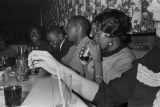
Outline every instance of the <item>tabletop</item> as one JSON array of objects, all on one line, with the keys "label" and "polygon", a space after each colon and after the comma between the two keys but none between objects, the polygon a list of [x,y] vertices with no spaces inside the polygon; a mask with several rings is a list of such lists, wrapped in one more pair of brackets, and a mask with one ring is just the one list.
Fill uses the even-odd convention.
[{"label": "tabletop", "polygon": [[[25,98],[21,107],[56,107],[58,106],[54,106],[59,102],[60,99],[59,86],[57,82],[58,81],[53,81],[50,76],[48,76],[44,78],[37,78],[38,77],[34,76],[35,75],[31,76],[29,80],[23,82],[23,96],[25,96]],[[71,101],[72,107],[88,107],[80,98],[73,93],[71,93]],[[0,107],[5,107],[4,104],[4,99],[3,90],[0,90]],[[66,92],[67,94],[67,91]]]},{"label": "tabletop", "polygon": [[[35,78],[31,79],[32,83],[34,83],[34,85],[24,101],[23,105],[27,107],[56,107],[55,105],[59,102],[60,96],[59,88],[58,83],[59,82],[51,80],[51,77],[46,77],[46,78],[35,80]],[[71,103],[73,106],[74,107],[87,107],[87,106],[79,97],[72,93],[71,96]],[[26,85],[28,85],[27,87],[28,88],[28,87],[30,82],[27,82]],[[65,91],[66,93],[68,92],[66,91]],[[27,89],[25,89],[27,90],[29,90]]]}]

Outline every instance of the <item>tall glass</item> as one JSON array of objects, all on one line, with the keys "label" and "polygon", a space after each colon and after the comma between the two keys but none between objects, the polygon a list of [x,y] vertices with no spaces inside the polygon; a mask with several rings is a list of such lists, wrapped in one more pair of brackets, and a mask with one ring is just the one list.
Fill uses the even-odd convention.
[{"label": "tall glass", "polygon": [[22,81],[23,81],[22,77],[23,79],[22,75],[16,72],[10,72],[2,74],[2,76],[4,87],[4,93],[5,103],[6,107],[16,107],[21,105],[22,103]]},{"label": "tall glass", "polygon": [[2,75],[0,75],[0,107],[3,107],[4,103],[4,97],[3,86]]},{"label": "tall glass", "polygon": [[[60,80],[57,75],[55,75],[51,77],[52,81],[52,92],[55,93],[56,91],[56,96],[58,92],[59,98],[58,97],[55,99],[52,100],[58,100],[56,104],[55,103],[53,107],[71,107],[71,88],[72,76],[69,74],[60,74]],[[56,85],[57,87],[58,85],[58,90],[56,90],[57,88],[55,88]],[[55,96],[54,93],[53,96]]]}]

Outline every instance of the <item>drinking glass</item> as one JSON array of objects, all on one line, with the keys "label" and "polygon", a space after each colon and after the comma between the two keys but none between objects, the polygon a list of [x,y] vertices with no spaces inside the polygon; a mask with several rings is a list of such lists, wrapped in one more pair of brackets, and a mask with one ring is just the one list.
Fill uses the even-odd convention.
[{"label": "drinking glass", "polygon": [[2,76],[4,87],[4,95],[5,103],[6,107],[16,107],[21,105],[22,103],[22,81],[23,81],[22,77],[23,79],[22,75],[16,72],[10,72],[2,74]]},{"label": "drinking glass", "polygon": [[3,84],[2,75],[4,72],[0,70],[0,90],[3,90]]},{"label": "drinking glass", "polygon": [[[4,103],[4,99],[3,88],[4,88],[3,85],[2,75],[0,75],[0,105],[3,104]],[[0,107],[1,107],[2,106],[0,106]]]},{"label": "drinking glass", "polygon": [[[52,91],[54,98],[53,100],[58,100],[56,104],[55,103],[53,107],[71,107],[71,88],[72,76],[69,74],[60,74],[60,78],[59,79],[57,75],[51,76],[52,84]],[[56,84],[57,86],[59,88],[56,88]],[[59,98],[57,97],[58,95],[59,97]]]},{"label": "drinking glass", "polygon": [[79,53],[79,57],[81,61],[82,64],[85,65],[89,63],[92,59],[90,52],[88,47],[83,47],[80,51]]}]

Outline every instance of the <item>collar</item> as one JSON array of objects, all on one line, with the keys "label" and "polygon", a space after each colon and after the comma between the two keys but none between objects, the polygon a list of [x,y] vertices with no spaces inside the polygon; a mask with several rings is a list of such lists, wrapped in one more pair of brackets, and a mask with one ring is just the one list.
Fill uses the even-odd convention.
[{"label": "collar", "polygon": [[114,50],[112,51],[102,51],[102,56],[104,57],[108,57],[114,54],[119,52],[120,51],[124,48],[127,47],[123,44],[122,44]]},{"label": "collar", "polygon": [[61,50],[62,46],[66,39],[65,39],[61,42],[60,47],[61,48],[59,48],[61,52]]}]

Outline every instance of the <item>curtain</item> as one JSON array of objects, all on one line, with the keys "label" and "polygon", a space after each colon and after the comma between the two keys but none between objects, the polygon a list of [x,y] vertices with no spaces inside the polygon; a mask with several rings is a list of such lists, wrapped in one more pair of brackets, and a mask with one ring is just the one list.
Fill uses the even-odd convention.
[{"label": "curtain", "polygon": [[95,16],[101,12],[103,12],[105,8],[109,8],[118,9],[124,12],[129,16],[131,17],[132,26],[132,30],[131,33],[148,32],[154,32],[152,17],[152,14],[147,11],[147,8],[150,2],[150,0],[48,0],[44,5],[42,8],[42,13],[43,25],[46,29],[50,28],[48,27],[53,24],[63,26],[67,23],[67,21],[71,16],[76,15],[81,15],[92,21]]}]

